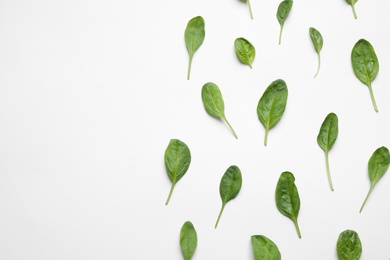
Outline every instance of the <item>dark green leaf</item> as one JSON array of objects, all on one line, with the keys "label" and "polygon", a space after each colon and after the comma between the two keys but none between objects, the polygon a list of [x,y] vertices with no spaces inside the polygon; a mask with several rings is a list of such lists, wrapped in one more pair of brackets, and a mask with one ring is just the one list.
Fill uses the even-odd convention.
[{"label": "dark green leaf", "polygon": [[320,54],[321,49],[322,51],[323,44],[323,40],[322,36],[319,31],[312,27],[309,28],[309,33],[315,49],[318,55],[318,64],[317,71],[314,77],[315,77],[318,75],[320,68],[321,63]]},{"label": "dark green leaf", "polygon": [[171,139],[167,148],[164,155],[164,159],[167,172],[169,177],[172,182],[171,189],[167,200],[166,205],[168,204],[174,188],[177,182],[184,176],[188,169],[191,161],[191,156],[190,151],[187,145],[183,142],[177,139]]},{"label": "dark green leaf", "polygon": [[279,211],[284,215],[289,218],[294,222],[299,238],[301,238],[301,235],[297,220],[300,208],[300,200],[297,188],[295,184],[295,179],[294,175],[290,172],[283,172],[280,177],[278,181],[275,193],[276,204]]},{"label": "dark green leaf", "polygon": [[360,212],[362,211],[365,204],[373,189],[379,180],[381,179],[388,169],[390,164],[390,154],[388,148],[387,148],[383,146],[376,150],[370,158],[368,164],[368,171],[371,184],[370,187],[369,191],[366,197],[360,210]]},{"label": "dark green leaf", "polygon": [[281,255],[278,248],[274,242],[266,237],[261,235],[254,235],[251,237],[253,252],[254,252],[255,260],[281,260]]},{"label": "dark green leaf", "polygon": [[369,42],[364,39],[360,39],[354,46],[352,50],[351,56],[352,66],[355,74],[359,80],[363,83],[368,86],[370,93],[371,98],[375,111],[378,112],[377,106],[375,100],[371,84],[376,77],[379,71],[379,62],[373,47]]},{"label": "dark green leaf", "polygon": [[288,16],[293,4],[293,1],[291,0],[284,0],[279,4],[276,16],[277,16],[277,19],[280,25],[279,44],[281,44],[282,33],[284,25],[284,23]]},{"label": "dark green leaf", "polygon": [[256,54],[254,46],[247,40],[243,38],[237,38],[234,43],[235,49],[236,54],[241,63],[248,65],[252,68],[252,64],[255,58],[255,54]]},{"label": "dark green leaf", "polygon": [[186,221],[183,225],[180,232],[180,244],[183,255],[185,260],[190,260],[192,257],[196,249],[197,245],[197,233],[193,225],[190,221]]},{"label": "dark green leaf", "polygon": [[339,260],[359,260],[361,256],[362,252],[362,245],[360,239],[358,235],[355,231],[351,230],[346,230],[339,234],[337,245],[337,252]]},{"label": "dark green leaf", "polygon": [[357,16],[356,11],[354,5],[355,7],[355,3],[359,0],[346,0],[347,3],[351,5],[353,13],[355,19],[357,19]]},{"label": "dark green leaf", "polygon": [[276,125],[276,124],[281,118],[285,110],[287,102],[288,92],[286,83],[283,80],[279,79],[272,82],[265,91],[259,101],[257,108],[257,114],[260,121],[264,126],[266,131],[264,141],[264,145],[267,145],[267,139],[269,130]]},{"label": "dark green leaf", "polygon": [[196,51],[202,44],[204,40],[205,36],[205,24],[204,19],[200,16],[198,16],[193,18],[189,21],[185,30],[185,42],[190,58],[189,57],[188,74],[187,79],[190,79],[190,76],[192,60],[193,56]]}]

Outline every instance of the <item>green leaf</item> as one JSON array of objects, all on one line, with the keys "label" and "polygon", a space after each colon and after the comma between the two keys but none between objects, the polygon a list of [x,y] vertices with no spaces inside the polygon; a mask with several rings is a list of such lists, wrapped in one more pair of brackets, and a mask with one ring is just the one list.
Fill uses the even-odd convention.
[{"label": "green leaf", "polygon": [[261,235],[253,235],[252,237],[251,235],[252,246],[255,258],[255,260],[281,260],[281,255],[279,250],[275,243],[273,241],[266,237]]},{"label": "green leaf", "polygon": [[390,154],[388,148],[382,146],[375,151],[369,160],[368,165],[368,171],[371,184],[370,187],[369,191],[361,207],[360,211],[361,213],[363,209],[365,204],[373,189],[379,180],[381,179],[388,169],[390,164]]},{"label": "green leaf", "polygon": [[180,232],[180,246],[185,260],[190,260],[194,254],[195,251],[197,246],[197,233],[193,225],[190,221],[186,221],[183,225]]},{"label": "green leaf", "polygon": [[379,62],[373,47],[368,41],[364,39],[360,39],[354,46],[352,50],[351,57],[352,64],[353,70],[357,78],[364,84],[368,86],[370,93],[371,98],[375,111],[378,112],[378,110],[371,85],[373,80],[375,79],[379,71]]},{"label": "green leaf", "polygon": [[309,28],[309,33],[315,49],[317,53],[318,57],[318,66],[317,71],[314,77],[315,77],[318,75],[320,68],[321,61],[320,56],[320,51],[322,50],[323,44],[323,40],[322,36],[318,30],[312,27]]},{"label": "green leaf", "polygon": [[224,110],[224,103],[221,91],[220,90],[217,85],[211,82],[207,82],[209,83],[204,84],[202,88],[201,97],[202,95],[202,101],[205,109],[208,114],[216,118],[221,119],[227,124],[233,133],[236,139],[238,138],[234,130],[226,118]]},{"label": "green leaf", "polygon": [[265,133],[264,144],[266,147],[267,143],[268,133],[271,128],[275,126],[277,122],[281,119],[286,107],[288,94],[288,91],[286,83],[283,80],[279,79],[272,82],[265,91],[259,101],[257,108],[257,114],[260,121],[264,126],[266,131]]},{"label": "green leaf", "polygon": [[247,3],[250,14],[251,19],[253,20],[253,15],[251,6],[250,1],[251,0],[239,0],[242,2],[246,2]]},{"label": "green leaf", "polygon": [[359,0],[346,0],[347,3],[351,5],[353,13],[355,19],[357,19],[357,16],[355,8],[355,3]]},{"label": "green leaf", "polygon": [[337,252],[339,260],[359,260],[361,256],[362,252],[362,245],[360,239],[358,235],[355,231],[351,230],[346,230],[341,233],[340,234],[337,241]]},{"label": "green leaf", "polygon": [[334,190],[331,178],[329,166],[328,152],[332,147],[336,140],[338,135],[338,119],[337,115],[333,113],[329,113],[322,124],[319,133],[317,137],[317,142],[318,144],[325,153],[326,165],[328,180],[330,187],[332,191]]},{"label": "green leaf", "polygon": [[177,182],[184,176],[188,169],[191,161],[191,154],[189,149],[187,145],[183,142],[177,139],[171,139],[168,146],[165,151],[164,157],[165,165],[167,172],[172,184],[166,203],[168,205],[174,188]]},{"label": "green leaf", "polygon": [[282,34],[283,29],[285,20],[286,20],[289,14],[293,4],[293,1],[291,0],[285,0],[281,2],[278,7],[276,17],[277,15],[277,19],[280,25],[279,44],[281,44]]},{"label": "green leaf", "polygon": [[297,220],[300,208],[300,200],[297,188],[295,184],[295,179],[294,175],[290,172],[283,172],[280,177],[278,181],[275,193],[276,204],[279,211],[285,216],[289,218],[294,222],[299,239],[301,235]]},{"label": "green leaf", "polygon": [[241,63],[248,65],[252,68],[252,64],[255,58],[255,54],[256,54],[254,46],[247,40],[243,38],[237,38],[234,43],[235,51],[237,56]]},{"label": "green leaf", "polygon": [[192,60],[193,56],[196,51],[202,44],[204,40],[205,36],[205,24],[204,19],[200,16],[198,16],[193,18],[189,21],[185,30],[185,42],[189,55],[188,75],[187,78],[189,81],[190,77],[191,68]]},{"label": "green leaf", "polygon": [[222,207],[218,216],[215,226],[216,229],[217,227],[220,219],[226,204],[226,203],[235,198],[238,194],[241,188],[242,184],[242,177],[240,169],[236,166],[232,164],[226,171],[221,180],[219,189],[220,195],[222,202]]}]

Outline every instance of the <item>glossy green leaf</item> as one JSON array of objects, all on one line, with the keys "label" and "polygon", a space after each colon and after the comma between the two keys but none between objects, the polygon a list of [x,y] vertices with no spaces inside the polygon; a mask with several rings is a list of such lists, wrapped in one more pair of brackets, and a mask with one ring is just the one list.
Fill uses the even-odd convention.
[{"label": "glossy green leaf", "polygon": [[301,235],[297,220],[300,208],[300,200],[297,188],[295,184],[295,179],[294,175],[290,172],[283,172],[280,177],[278,181],[275,193],[276,204],[279,211],[285,216],[289,218],[294,222],[299,239]]},{"label": "glossy green leaf", "polygon": [[277,16],[277,19],[280,25],[279,44],[281,44],[282,34],[283,29],[285,21],[287,18],[291,10],[293,3],[293,1],[291,0],[284,0],[279,4],[276,16]]},{"label": "glossy green leaf", "polygon": [[362,245],[360,239],[358,235],[355,231],[351,230],[346,230],[341,233],[340,234],[337,241],[337,252],[339,260],[359,260],[361,256],[362,252]]},{"label": "glossy green leaf", "polygon": [[211,82],[207,82],[209,83],[204,84],[201,91],[202,101],[205,109],[207,113],[216,118],[221,119],[227,124],[233,133],[236,139],[238,138],[234,130],[226,118],[224,110],[224,103],[221,91],[220,90],[217,85]]},{"label": "glossy green leaf", "polygon": [[318,64],[317,71],[314,77],[315,77],[318,75],[320,68],[321,62],[321,58],[320,53],[322,49],[323,45],[323,40],[322,36],[318,30],[312,27],[310,27],[309,30],[309,34],[313,43],[313,44],[318,56]]},{"label": "glossy green leaf", "polygon": [[255,259],[256,260],[281,260],[281,255],[279,250],[275,243],[273,241],[266,237],[261,235],[253,235],[252,237],[251,235],[252,247],[254,253]]},{"label": "glossy green leaf", "polygon": [[254,46],[247,40],[243,38],[237,38],[234,43],[235,51],[237,56],[241,63],[248,65],[252,68],[252,64],[255,58],[255,54],[256,54]]},{"label": "glossy green leaf", "polygon": [[275,126],[277,122],[281,119],[286,107],[288,94],[288,91],[286,83],[283,80],[279,79],[272,82],[265,91],[260,99],[258,103],[257,110],[257,114],[260,121],[264,126],[265,130],[264,145],[267,146],[268,133],[271,128]]},{"label": "glossy green leaf", "polygon": [[326,165],[328,180],[330,187],[332,191],[334,190],[331,178],[329,166],[328,152],[332,147],[336,140],[338,135],[338,119],[337,115],[333,113],[329,113],[322,124],[319,133],[317,137],[317,142],[318,144],[325,153]]},{"label": "glossy green leaf", "polygon": [[355,5],[358,0],[346,0],[346,2],[350,5],[351,5],[353,13],[355,19],[357,19],[357,13],[356,15]]},{"label": "glossy green leaf", "polygon": [[360,39],[354,46],[352,50],[351,57],[352,64],[353,70],[357,78],[364,84],[368,86],[370,93],[371,98],[375,111],[378,112],[378,110],[371,85],[373,80],[375,79],[379,71],[379,62],[373,47],[368,41],[364,39]]},{"label": "glossy green leaf", "polygon": [[197,233],[193,225],[190,221],[186,221],[183,225],[180,232],[180,246],[185,260],[190,260],[194,254],[195,251],[197,246]]},{"label": "glossy green leaf", "polygon": [[368,164],[368,171],[371,184],[370,187],[369,191],[361,207],[360,212],[363,210],[365,204],[373,189],[379,180],[381,179],[388,169],[390,164],[390,154],[388,148],[387,148],[383,146],[376,150],[370,158]]},{"label": "glossy green leaf", "polygon": [[177,182],[184,176],[188,169],[191,161],[191,155],[190,151],[188,147],[185,143],[180,140],[176,139],[171,139],[168,146],[165,151],[164,157],[165,165],[167,172],[172,184],[166,203],[168,205],[174,188]]},{"label": "glossy green leaf", "polygon": [[200,16],[198,16],[193,18],[189,21],[185,30],[185,43],[189,54],[189,58],[188,73],[187,77],[188,81],[190,79],[191,67],[193,56],[196,51],[202,44],[204,40],[205,36],[205,24],[204,19]]},{"label": "glossy green leaf", "polygon": [[242,177],[240,169],[237,166],[233,165],[226,170],[221,180],[219,189],[220,195],[222,202],[222,206],[215,225],[215,228],[217,228],[220,219],[226,204],[237,196],[241,188],[242,184]]}]

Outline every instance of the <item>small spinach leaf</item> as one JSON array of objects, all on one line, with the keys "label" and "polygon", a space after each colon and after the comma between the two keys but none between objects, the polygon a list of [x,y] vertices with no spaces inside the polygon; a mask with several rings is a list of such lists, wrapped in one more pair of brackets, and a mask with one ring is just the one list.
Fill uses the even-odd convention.
[{"label": "small spinach leaf", "polygon": [[243,38],[237,38],[234,43],[235,51],[237,56],[241,63],[248,65],[252,68],[252,64],[255,58],[255,54],[256,54],[254,46],[247,40]]},{"label": "small spinach leaf", "polygon": [[318,75],[320,68],[321,63],[320,52],[322,50],[323,44],[323,40],[322,36],[318,30],[312,27],[309,28],[309,33],[315,49],[317,53],[318,57],[318,66],[317,71],[314,77],[315,77]]},{"label": "small spinach leaf", "polygon": [[239,0],[242,2],[246,2],[248,6],[250,14],[251,19],[253,20],[252,8],[251,7],[250,0]]},{"label": "small spinach leaf", "polygon": [[221,199],[222,201],[222,206],[215,225],[215,228],[217,228],[220,219],[226,204],[226,203],[235,198],[238,194],[241,188],[242,184],[242,177],[240,169],[236,166],[232,164],[226,171],[222,178],[221,178],[219,190]]},{"label": "small spinach leaf", "polygon": [[198,16],[193,18],[189,21],[185,30],[185,42],[189,55],[188,73],[187,78],[189,81],[190,77],[191,67],[193,56],[196,51],[202,44],[204,40],[205,36],[205,24],[204,19],[200,16]]},{"label": "small spinach leaf", "polygon": [[357,15],[355,9],[355,5],[358,0],[346,0],[346,2],[350,5],[351,5],[353,13],[355,19],[357,19]]},{"label": "small spinach leaf", "polygon": [[284,0],[279,4],[276,16],[277,16],[277,19],[280,25],[279,44],[281,44],[282,34],[284,23],[288,16],[293,4],[293,1],[291,0]]},{"label": "small spinach leaf", "polygon": [[295,184],[295,179],[294,175],[290,172],[283,172],[280,177],[278,181],[275,193],[276,204],[279,211],[285,216],[289,218],[294,222],[299,239],[301,235],[297,220],[300,208],[300,200],[297,188]]},{"label": "small spinach leaf", "polygon": [[361,256],[362,252],[362,245],[360,239],[358,235],[355,231],[351,230],[346,230],[341,233],[340,234],[337,241],[337,252],[339,260],[359,260]]},{"label": "small spinach leaf", "polygon": [[288,91],[286,83],[283,80],[279,79],[272,82],[265,91],[260,99],[258,103],[257,110],[257,114],[260,121],[264,126],[266,130],[264,140],[264,144],[266,147],[267,143],[268,133],[271,128],[275,126],[277,122],[281,119],[286,107],[288,94]]},{"label": "small spinach leaf", "polygon": [[275,243],[273,241],[266,237],[261,235],[253,235],[252,237],[251,235],[252,246],[255,258],[255,260],[281,260],[281,255],[279,250]]},{"label": "small spinach leaf", "polygon": [[192,257],[196,249],[197,245],[197,233],[193,225],[190,221],[186,221],[183,225],[180,232],[180,246],[185,260],[190,260]]},{"label": "small spinach leaf", "polygon": [[191,155],[190,151],[188,147],[185,143],[180,140],[176,139],[171,139],[168,146],[165,151],[164,157],[165,165],[167,172],[172,184],[166,203],[168,205],[174,188],[177,182],[184,176],[188,169],[191,161]]},{"label": "small spinach leaf", "polygon": [[377,182],[381,179],[388,169],[390,164],[390,154],[388,148],[387,148],[383,146],[376,150],[370,158],[368,164],[368,171],[371,184],[370,187],[369,191],[361,207],[360,212],[362,212],[364,206],[373,189]]},{"label": "small spinach leaf", "polygon": [[318,144],[325,153],[326,165],[328,180],[330,187],[332,191],[334,190],[330,173],[329,164],[328,153],[330,149],[331,149],[337,138],[338,134],[338,119],[337,115],[333,113],[329,113],[322,124],[319,133],[317,137],[317,142]]},{"label": "small spinach leaf", "polygon": [[360,39],[354,46],[352,50],[351,57],[352,64],[353,70],[357,78],[364,84],[368,86],[371,98],[375,111],[378,112],[378,110],[371,85],[373,80],[375,79],[379,71],[379,62],[373,47],[368,41],[364,39]]}]

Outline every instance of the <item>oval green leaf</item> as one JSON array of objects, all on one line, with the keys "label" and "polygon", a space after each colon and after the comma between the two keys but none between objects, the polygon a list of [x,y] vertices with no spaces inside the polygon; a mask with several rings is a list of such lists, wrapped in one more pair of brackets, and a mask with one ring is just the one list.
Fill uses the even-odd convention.
[{"label": "oval green leaf", "polygon": [[267,146],[268,133],[271,128],[275,126],[277,122],[281,119],[286,107],[288,94],[288,91],[286,83],[283,80],[279,79],[272,82],[265,91],[259,101],[257,108],[257,114],[260,121],[263,125],[265,129],[264,145]]},{"label": "oval green leaf", "polygon": [[276,17],[277,15],[277,19],[280,25],[279,44],[281,44],[282,34],[283,29],[285,20],[286,20],[291,10],[293,3],[293,1],[291,0],[285,0],[281,2],[278,7]]},{"label": "oval green leaf", "polygon": [[358,235],[355,231],[351,230],[346,230],[341,233],[340,234],[337,241],[337,252],[339,260],[359,260],[361,256],[362,252],[362,245],[360,239]]},{"label": "oval green leaf", "polygon": [[350,5],[351,5],[353,13],[355,19],[357,19],[357,13],[356,15],[355,5],[358,0],[346,0],[346,2]]},{"label": "oval green leaf", "polygon": [[278,181],[275,193],[275,198],[277,207],[280,212],[285,216],[289,218],[294,222],[299,239],[301,235],[297,220],[300,208],[300,199],[297,188],[295,184],[295,179],[294,175],[290,172],[283,172],[280,177]]},{"label": "oval green leaf", "polygon": [[185,30],[185,42],[189,55],[188,73],[187,78],[189,81],[190,77],[192,60],[193,56],[196,51],[202,44],[204,40],[205,36],[205,24],[204,19],[200,16],[198,16],[193,18],[189,21]]},{"label": "oval green leaf", "polygon": [[247,40],[244,38],[237,38],[234,43],[235,51],[237,56],[241,63],[248,65],[252,68],[252,64],[255,58],[255,54],[256,54],[254,46]]},{"label": "oval green leaf", "polygon": [[168,205],[174,188],[177,182],[184,176],[188,169],[191,161],[191,155],[190,151],[188,147],[185,143],[180,140],[176,139],[171,139],[168,146],[165,151],[164,157],[165,165],[167,172],[172,184],[166,203]]},{"label": "oval green leaf", "polygon": [[321,63],[320,54],[321,49],[322,51],[323,44],[323,40],[322,36],[318,30],[312,27],[309,28],[309,33],[315,49],[317,53],[318,57],[318,64],[317,71],[314,77],[315,77],[318,75],[320,68]]},{"label": "oval green leaf", "polygon": [[194,254],[195,251],[197,246],[197,233],[193,225],[190,221],[186,221],[183,225],[180,232],[180,246],[185,260],[190,260]]},{"label": "oval green leaf", "polygon": [[378,112],[378,110],[371,85],[373,80],[375,79],[379,71],[379,63],[374,49],[372,45],[368,41],[364,39],[360,39],[354,46],[351,53],[351,58],[353,70],[357,78],[364,84],[368,86],[370,93],[371,98],[375,111]]},{"label": "oval green leaf", "polygon": [[256,260],[281,260],[281,255],[279,250],[275,243],[273,241],[266,237],[261,235],[253,235],[252,237],[251,235],[252,247],[254,253],[255,259]]},{"label": "oval green leaf", "polygon": [[217,228],[220,219],[226,204],[237,196],[241,188],[242,184],[242,175],[240,170],[237,166],[233,165],[226,170],[226,171],[221,179],[220,184],[219,190],[221,199],[222,201],[222,206],[215,225],[215,228]]}]

